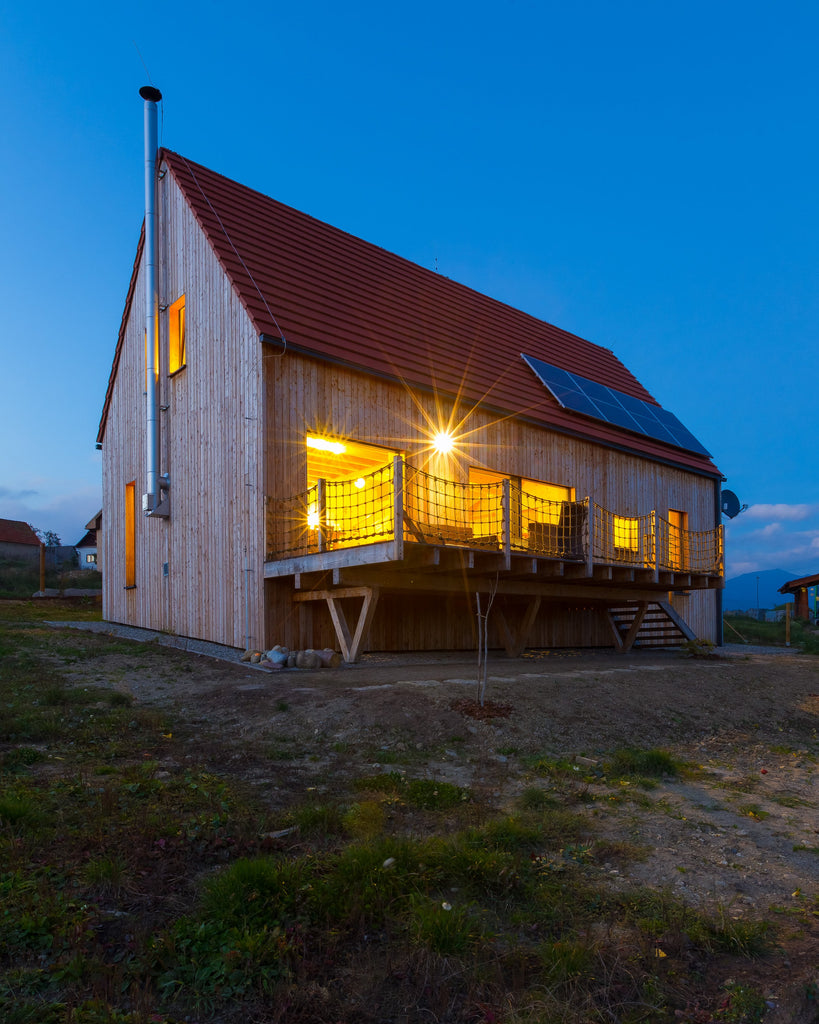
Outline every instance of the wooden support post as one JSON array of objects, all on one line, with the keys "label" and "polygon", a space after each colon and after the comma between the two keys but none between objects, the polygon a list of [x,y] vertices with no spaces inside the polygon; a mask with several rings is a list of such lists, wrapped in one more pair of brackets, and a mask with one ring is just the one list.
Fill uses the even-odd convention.
[{"label": "wooden support post", "polygon": [[584,499],[587,507],[586,523],[584,529],[584,539],[586,555],[586,575],[590,577],[593,575],[594,553],[594,505],[589,495]]},{"label": "wooden support post", "polygon": [[502,493],[501,497],[502,513],[502,537],[504,568],[507,572],[511,570],[511,482],[508,477],[504,477],[502,481]]},{"label": "wooden support post", "polygon": [[496,606],[496,613],[503,637],[505,649],[508,657],[513,658],[520,657],[525,649],[528,638],[540,608],[541,599],[538,595],[530,599],[523,616],[515,629],[510,626],[501,606]]},{"label": "wooden support post", "polygon": [[615,641],[615,648],[617,653],[625,653],[630,650],[639,632],[648,608],[648,602],[643,601],[638,603],[634,618],[625,636],[621,635],[615,619],[610,609],[606,609],[606,613]]},{"label": "wooden support post", "polygon": [[45,590],[46,571],[45,546],[41,541],[39,549],[39,567],[40,591],[42,594]]},{"label": "wooden support post", "polygon": [[326,600],[345,662],[352,663],[359,660],[378,602],[380,591],[374,588],[360,588],[363,602],[355,630],[355,635],[351,635],[347,620],[339,598],[331,592],[326,593]]},{"label": "wooden support post", "polygon": [[658,521],[656,510],[652,510],[650,514],[651,535],[653,552],[653,560],[654,580],[655,584],[659,582],[660,545],[657,527]]},{"label": "wooden support post", "polygon": [[317,503],[318,524],[317,528],[318,532],[318,548],[319,552],[327,551],[326,536],[326,480],[320,477],[317,482]]},{"label": "wooden support post", "polygon": [[403,560],[404,536],[404,512],[403,459],[399,456],[394,456],[393,461],[393,526],[394,560],[399,561]]}]

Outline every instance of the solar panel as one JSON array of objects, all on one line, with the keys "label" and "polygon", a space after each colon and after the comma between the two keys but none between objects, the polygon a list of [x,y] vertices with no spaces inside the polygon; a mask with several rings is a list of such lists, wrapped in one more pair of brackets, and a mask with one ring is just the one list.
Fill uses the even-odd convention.
[{"label": "solar panel", "polygon": [[709,456],[711,455],[671,412],[663,408],[565,370],[523,353],[523,359],[562,407],[687,450]]}]

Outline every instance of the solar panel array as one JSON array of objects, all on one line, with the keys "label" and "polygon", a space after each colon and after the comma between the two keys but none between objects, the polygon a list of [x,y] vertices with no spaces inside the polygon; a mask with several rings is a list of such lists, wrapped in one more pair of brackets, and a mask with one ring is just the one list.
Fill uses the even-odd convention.
[{"label": "solar panel array", "polygon": [[522,353],[522,358],[551,393],[562,407],[687,450],[711,457],[709,453],[672,413],[660,407],[542,361]]}]

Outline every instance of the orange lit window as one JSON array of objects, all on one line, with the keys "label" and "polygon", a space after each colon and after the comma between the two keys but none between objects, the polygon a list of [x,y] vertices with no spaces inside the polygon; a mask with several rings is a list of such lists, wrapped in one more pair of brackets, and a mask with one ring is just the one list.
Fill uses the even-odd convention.
[{"label": "orange lit window", "polygon": [[669,541],[668,563],[671,568],[683,571],[687,566],[688,559],[687,544],[688,517],[686,511],[668,509]]},{"label": "orange lit window", "polygon": [[136,481],[126,484],[125,489],[125,587],[134,587],[136,583],[135,558],[136,488]]},{"label": "orange lit window", "polygon": [[169,307],[169,373],[173,374],[186,366],[185,321],[185,296],[183,295]]},{"label": "orange lit window", "polygon": [[613,515],[613,533],[614,545],[616,549],[625,549],[634,552],[638,551],[638,532],[639,520],[636,518]]},{"label": "orange lit window", "polygon": [[[318,433],[305,436],[308,487],[314,488],[320,478],[327,483],[323,524],[330,532],[350,540],[357,537],[369,540],[391,533],[393,528],[391,482],[389,476],[377,471],[391,463],[396,453],[392,450],[372,444],[322,435]],[[321,514],[314,500],[308,507],[308,529],[315,530],[320,524]]]}]

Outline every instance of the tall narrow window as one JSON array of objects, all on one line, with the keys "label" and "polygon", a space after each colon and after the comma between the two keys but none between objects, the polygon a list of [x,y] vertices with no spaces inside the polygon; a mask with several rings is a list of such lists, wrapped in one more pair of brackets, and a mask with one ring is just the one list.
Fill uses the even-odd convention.
[{"label": "tall narrow window", "polygon": [[684,571],[688,565],[688,514],[684,511],[668,509],[669,541],[668,563],[670,568]]},{"label": "tall narrow window", "polygon": [[185,296],[183,295],[169,307],[169,373],[174,374],[186,366],[185,323]]},{"label": "tall narrow window", "polygon": [[136,583],[135,554],[136,543],[135,536],[136,508],[136,481],[125,484],[125,588],[134,587]]}]

